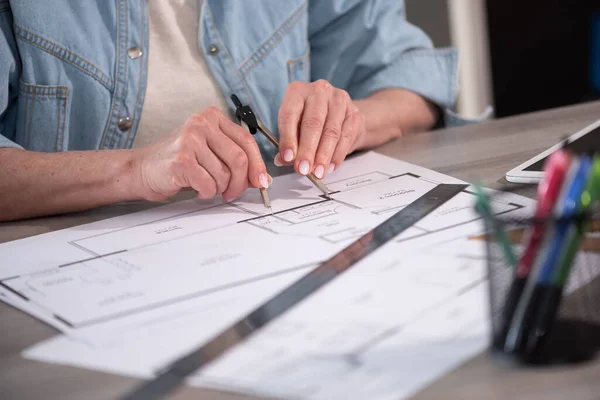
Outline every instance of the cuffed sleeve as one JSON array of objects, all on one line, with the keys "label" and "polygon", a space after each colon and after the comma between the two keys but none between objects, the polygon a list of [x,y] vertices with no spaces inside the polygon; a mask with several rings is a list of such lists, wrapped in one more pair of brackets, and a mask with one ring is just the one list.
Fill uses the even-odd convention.
[{"label": "cuffed sleeve", "polygon": [[16,44],[12,27],[12,16],[8,0],[0,0],[0,105],[0,148],[4,147],[23,148],[13,141],[15,134],[17,107],[18,85],[21,67]]},{"label": "cuffed sleeve", "polygon": [[445,109],[453,106],[457,97],[458,87],[457,71],[458,65],[458,52],[454,48],[434,49],[431,41],[422,30],[406,21],[404,2],[399,0],[314,0],[309,3],[310,22],[309,27],[309,35],[311,47],[311,79],[327,79],[336,87],[345,88],[354,99],[363,98],[378,90],[388,88],[402,88],[416,93]]},{"label": "cuffed sleeve", "polygon": [[492,118],[494,113],[494,110],[492,106],[488,106],[480,115],[474,118],[466,118],[461,116],[455,112],[448,108],[444,110],[443,118],[440,122],[440,127],[459,127],[484,122]]}]

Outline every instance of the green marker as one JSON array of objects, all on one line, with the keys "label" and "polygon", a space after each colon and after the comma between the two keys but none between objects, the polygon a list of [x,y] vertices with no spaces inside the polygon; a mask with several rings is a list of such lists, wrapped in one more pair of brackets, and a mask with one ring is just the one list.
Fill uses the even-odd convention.
[{"label": "green marker", "polygon": [[474,183],[475,192],[477,197],[476,208],[482,214],[483,218],[489,221],[493,230],[493,234],[497,242],[499,242],[503,250],[505,258],[510,267],[516,268],[517,264],[517,259],[514,253],[508,236],[496,219],[490,205],[489,196],[485,193],[480,185]]},{"label": "green marker", "polygon": [[[569,275],[572,264],[585,233],[589,229],[590,221],[579,224],[574,224],[568,233],[566,249],[562,253],[559,259],[559,266],[554,275],[552,280],[553,284],[560,287],[564,285]],[[600,155],[595,155],[589,176],[588,181],[579,201],[579,205],[577,209],[577,215],[586,212],[600,197]]]}]

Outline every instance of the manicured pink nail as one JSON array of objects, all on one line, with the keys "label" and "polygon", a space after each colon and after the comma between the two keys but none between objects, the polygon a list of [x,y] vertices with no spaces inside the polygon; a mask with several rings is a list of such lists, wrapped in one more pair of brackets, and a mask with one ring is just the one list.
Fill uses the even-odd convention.
[{"label": "manicured pink nail", "polygon": [[264,173],[259,176],[259,182],[262,187],[265,188],[265,189],[269,187],[269,183],[266,173],[265,175]]},{"label": "manicured pink nail", "polygon": [[322,179],[324,175],[324,167],[323,165],[319,165],[315,168],[314,172],[315,176],[320,179]]},{"label": "manicured pink nail", "polygon": [[283,156],[283,160],[286,162],[292,162],[294,158],[294,154],[292,150],[290,149],[286,149],[284,152]]},{"label": "manicured pink nail", "polygon": [[283,165],[280,161],[280,155],[278,154],[274,159],[274,165],[278,167],[284,166]]},{"label": "manicured pink nail", "polygon": [[300,162],[299,167],[299,172],[303,175],[308,175],[309,171],[309,165],[308,161],[304,160]]},{"label": "manicured pink nail", "polygon": [[336,166],[335,165],[334,163],[331,163],[328,170],[328,173],[333,173],[331,172],[335,171]]}]

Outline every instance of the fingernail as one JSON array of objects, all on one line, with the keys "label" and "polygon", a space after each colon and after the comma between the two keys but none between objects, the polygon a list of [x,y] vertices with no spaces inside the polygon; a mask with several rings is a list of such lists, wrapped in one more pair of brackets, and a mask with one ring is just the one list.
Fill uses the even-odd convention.
[{"label": "fingernail", "polygon": [[299,167],[299,172],[303,175],[308,175],[309,171],[309,165],[307,161],[305,160],[304,160],[300,162]]},{"label": "fingernail", "polygon": [[318,165],[315,169],[314,173],[317,178],[322,179],[324,175],[324,166],[322,165]]},{"label": "fingernail", "polygon": [[274,165],[278,167],[280,167],[284,165],[279,161],[279,157],[277,155],[274,159]]},{"label": "fingernail", "polygon": [[227,197],[223,196],[223,200],[227,203],[230,203],[236,199],[235,197]]},{"label": "fingernail", "polygon": [[294,154],[292,150],[291,149],[287,149],[284,151],[283,158],[285,162],[292,162],[294,158]]},{"label": "fingernail", "polygon": [[269,180],[269,185],[273,182],[273,178],[269,175],[267,175]]},{"label": "fingernail", "polygon": [[334,163],[331,163],[329,167],[328,172],[330,173],[334,172],[336,167]]},{"label": "fingernail", "polygon": [[269,187],[269,182],[266,174],[264,173],[259,176],[259,182],[262,187],[266,189],[267,188]]}]

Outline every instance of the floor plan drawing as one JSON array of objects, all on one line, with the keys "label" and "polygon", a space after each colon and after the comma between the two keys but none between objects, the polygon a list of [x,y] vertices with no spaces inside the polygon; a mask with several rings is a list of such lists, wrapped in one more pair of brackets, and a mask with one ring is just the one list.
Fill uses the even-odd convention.
[{"label": "floor plan drawing", "polygon": [[[187,350],[211,338],[229,324],[295,281],[440,183],[463,183],[457,179],[369,152],[348,161],[325,181],[331,191],[330,198],[323,196],[305,178],[293,175],[276,178],[270,190],[273,211],[264,209],[258,191],[251,189],[234,202],[188,200],[129,215],[0,245],[0,298],[67,334],[33,349],[26,354],[33,358],[147,377]],[[486,313],[484,309],[486,278],[481,242],[467,239],[483,229],[474,208],[474,193],[466,189],[361,262],[358,267],[309,298],[189,382],[193,384],[223,387],[287,397],[291,393],[300,393],[303,398],[348,398],[349,380],[360,386],[353,390],[359,398],[397,398],[408,394],[485,346]],[[528,212],[531,202],[516,196],[495,199],[494,210],[497,214]],[[441,355],[433,369],[407,362],[423,352],[424,346],[439,346]],[[406,381],[379,372],[393,362],[406,370]],[[439,327],[451,317],[455,330],[441,333]],[[24,251],[33,245],[41,249],[39,254]],[[368,392],[386,387],[386,393]]]},{"label": "floor plan drawing", "polygon": [[[231,204],[217,204],[191,211],[187,210],[175,215],[140,225],[83,237],[68,242],[89,254],[89,258],[31,274],[1,280],[3,287],[50,312],[57,320],[73,329],[99,324],[201,295],[229,285],[296,267],[299,262],[313,264],[326,259],[328,255],[362,235],[435,186],[435,182],[410,173],[392,176],[376,171],[361,176],[335,181],[329,185],[335,190],[329,200],[323,196],[301,196],[287,201],[286,207],[267,215],[255,203],[243,198]],[[473,211],[471,193],[463,192],[397,238],[404,240],[473,221],[477,217]],[[499,203],[496,208],[499,213],[517,209],[520,205]],[[267,244],[275,250],[266,252],[261,243]]]}]

